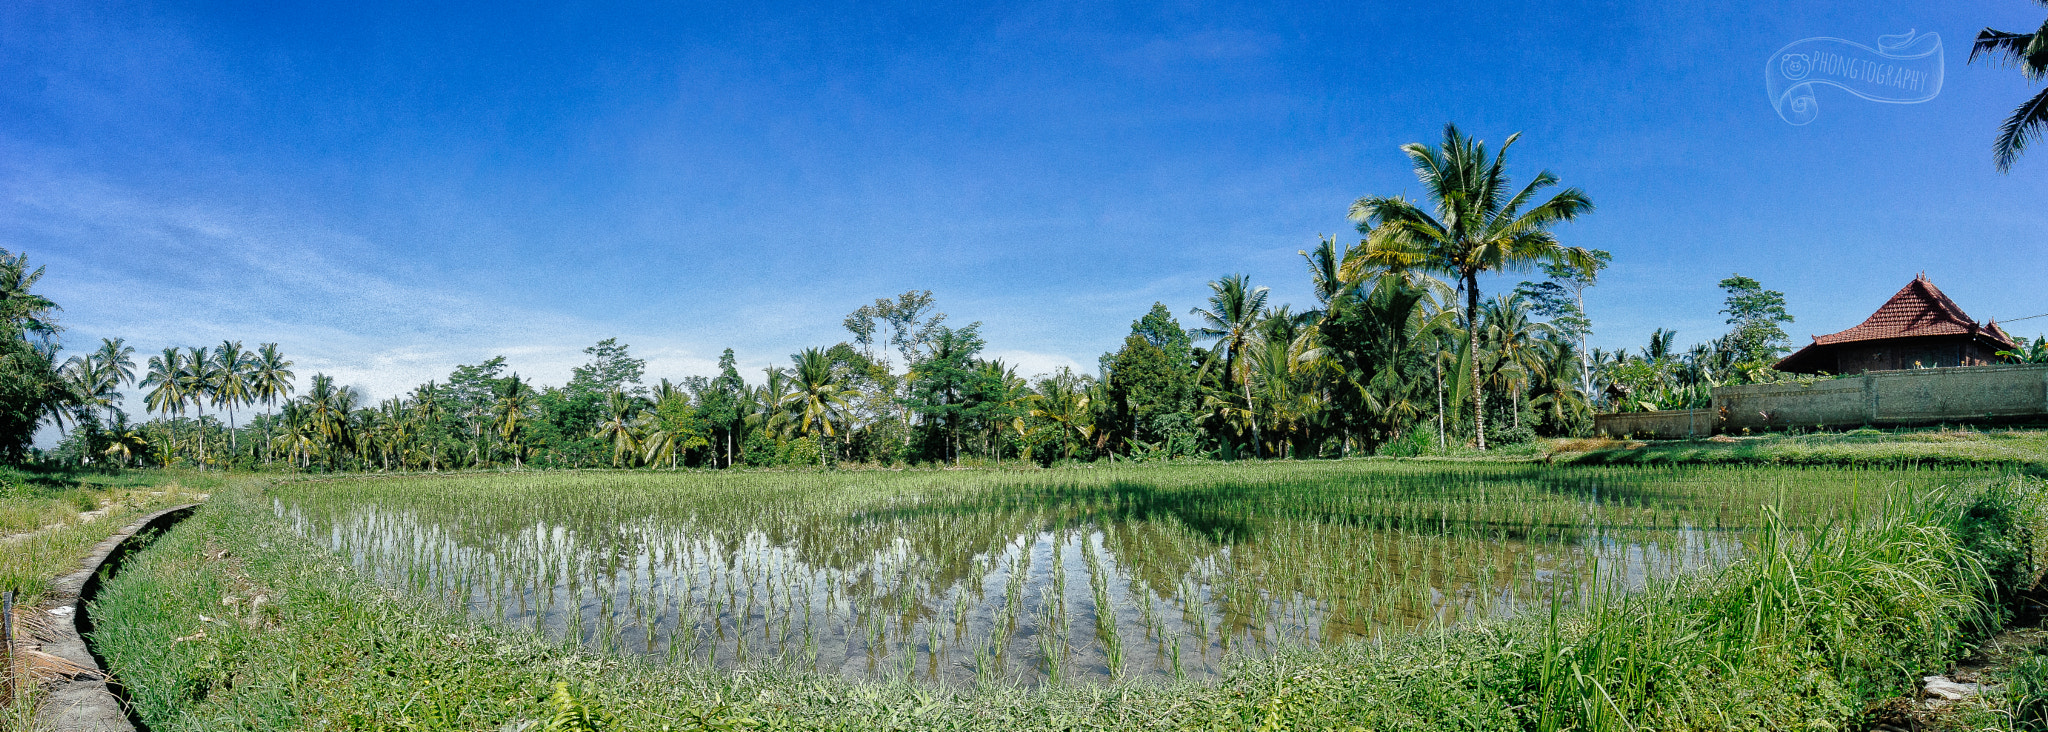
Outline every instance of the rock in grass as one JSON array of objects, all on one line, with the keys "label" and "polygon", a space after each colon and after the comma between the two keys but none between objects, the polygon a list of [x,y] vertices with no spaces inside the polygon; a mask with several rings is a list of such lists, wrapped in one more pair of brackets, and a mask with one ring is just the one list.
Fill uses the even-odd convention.
[{"label": "rock in grass", "polygon": [[1951,701],[1956,701],[1978,694],[1980,687],[1978,683],[1958,683],[1950,680],[1944,676],[1936,676],[1923,677],[1925,695],[1931,697]]}]

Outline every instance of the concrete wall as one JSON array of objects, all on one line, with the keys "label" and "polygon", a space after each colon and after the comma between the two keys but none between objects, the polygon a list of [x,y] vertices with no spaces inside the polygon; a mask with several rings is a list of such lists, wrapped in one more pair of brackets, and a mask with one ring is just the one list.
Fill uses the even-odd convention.
[{"label": "concrete wall", "polygon": [[1863,377],[1872,381],[1875,422],[1889,424],[1911,424],[2020,418],[2048,416],[2048,365],[2026,365],[1931,369],[1871,373]]},{"label": "concrete wall", "polygon": [[1739,434],[1744,430],[1760,431],[1796,427],[1856,427],[1871,423],[1871,414],[1868,408],[1867,375],[1821,381],[1806,385],[1791,383],[1750,385],[1716,388],[1713,398],[1713,410],[1724,419],[1720,431]]},{"label": "concrete wall", "polygon": [[1703,437],[1713,434],[1717,419],[1713,410],[1677,410],[1671,411],[1601,414],[1595,416],[1595,433],[1609,437],[1629,436],[1652,439],[1681,439],[1689,437]]},{"label": "concrete wall", "polygon": [[1720,431],[1732,433],[1801,427],[1850,428],[1868,425],[1879,426],[2048,419],[2048,365],[2002,365],[1870,372],[1859,376],[1838,378],[1808,385],[1790,384],[1747,385],[1716,388],[1713,400],[1714,410],[1721,419]]}]

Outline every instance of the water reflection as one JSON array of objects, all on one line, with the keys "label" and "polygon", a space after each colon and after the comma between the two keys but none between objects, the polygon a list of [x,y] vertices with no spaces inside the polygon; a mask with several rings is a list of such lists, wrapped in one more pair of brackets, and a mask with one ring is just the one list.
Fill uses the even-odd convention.
[{"label": "water reflection", "polygon": [[1400,508],[1332,501],[1272,505],[1252,496],[1156,502],[1140,491],[1112,489],[1097,495],[984,498],[950,502],[907,501],[835,518],[793,510],[737,526],[698,516],[649,515],[607,524],[489,517],[368,503],[342,506],[277,499],[274,510],[308,536],[319,538],[380,582],[439,597],[482,617],[592,646],[669,661],[728,665],[770,661],[867,678],[905,677],[959,684],[1069,682],[1129,677],[1198,678],[1216,675],[1228,654],[1437,628],[1580,601],[1590,592],[1635,589],[1657,578],[1729,561],[1742,550],[1738,536],[1682,512],[1612,512],[1593,494],[1523,511],[1458,512],[1458,504]]}]

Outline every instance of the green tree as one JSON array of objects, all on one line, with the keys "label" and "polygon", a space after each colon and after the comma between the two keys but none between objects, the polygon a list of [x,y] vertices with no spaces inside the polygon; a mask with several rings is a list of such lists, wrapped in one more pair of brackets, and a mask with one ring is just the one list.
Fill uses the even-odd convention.
[{"label": "green tree", "polygon": [[1233,377],[1242,392],[1245,413],[1249,416],[1254,451],[1258,450],[1261,439],[1256,409],[1252,401],[1250,351],[1255,346],[1269,293],[1268,288],[1251,286],[1247,276],[1239,274],[1208,283],[1212,291],[1207,308],[1195,308],[1190,312],[1201,319],[1203,325],[1191,331],[1195,336],[1216,341],[1216,347],[1210,351],[1210,363],[1220,356],[1224,361],[1224,382],[1227,389]]},{"label": "green tree", "polygon": [[1090,388],[1093,384],[1088,376],[1074,373],[1070,368],[1062,366],[1051,375],[1038,379],[1035,383],[1036,398],[1032,400],[1028,416],[1033,425],[1027,429],[1029,443],[1044,448],[1043,458],[1048,462],[1056,451],[1061,457],[1070,458],[1095,435]]},{"label": "green tree", "polygon": [[585,350],[591,357],[591,361],[572,370],[572,383],[582,383],[599,392],[620,392],[630,396],[638,396],[643,389],[640,385],[645,370],[645,360],[631,357],[627,345],[618,343],[616,338],[608,338]]},{"label": "green tree", "polygon": [[238,406],[254,403],[253,392],[249,385],[254,354],[244,350],[240,341],[225,340],[214,352],[210,394],[216,406],[226,409],[230,420],[229,435],[231,451],[239,451],[236,434],[237,426],[234,411]]},{"label": "green tree", "polygon": [[172,450],[165,452],[165,459],[169,459],[170,453],[175,451],[176,437],[175,420],[181,416],[194,396],[188,391],[189,384],[180,376],[186,371],[184,350],[174,347],[166,347],[159,355],[150,357],[147,362],[145,376],[139,385],[150,390],[145,393],[145,406],[148,411],[172,417],[170,433]]},{"label": "green tree", "polygon": [[[1464,293],[1468,353],[1479,353],[1479,274],[1522,269],[1540,263],[1566,263],[1585,269],[1593,268],[1592,254],[1585,249],[1563,246],[1549,229],[1592,210],[1591,200],[1577,188],[1566,188],[1539,204],[1531,205],[1542,191],[1558,184],[1557,177],[1543,170],[1519,191],[1512,188],[1506,169],[1506,153],[1520,135],[1511,135],[1490,159],[1484,143],[1462,135],[1455,125],[1446,125],[1441,146],[1412,143],[1402,146],[1431,202],[1434,214],[1403,197],[1365,196],[1353,203],[1350,215],[1367,237],[1364,251],[1353,266],[1434,271],[1455,277]],[[1479,358],[1469,363],[1476,446],[1485,450],[1485,410]]]},{"label": "green tree", "polygon": [[[667,463],[673,469],[682,455],[691,450],[709,447],[710,426],[691,403],[688,393],[679,387],[665,389],[657,387],[658,396],[655,409],[654,432],[642,440],[646,453],[643,461],[649,464]],[[661,386],[665,386],[669,383],[664,379]]]},{"label": "green tree", "polygon": [[696,389],[697,412],[715,431],[714,437],[722,449],[721,467],[729,467],[734,463],[737,444],[737,435],[743,426],[745,414],[740,405],[749,389],[737,370],[734,351],[727,347],[718,361],[719,375]]},{"label": "green tree", "polygon": [[1726,343],[1741,368],[1754,370],[1768,366],[1789,350],[1789,338],[1782,326],[1794,321],[1785,306],[1784,293],[1764,289],[1758,281],[1738,274],[1719,281],[1719,286],[1726,294],[1723,307],[1719,312],[1728,316],[1725,322],[1733,327]]},{"label": "green tree", "polygon": [[105,409],[108,413],[106,424],[113,424],[114,403],[120,398],[118,390],[119,380],[101,365],[98,359],[92,355],[82,355],[69,358],[60,372],[66,383],[76,406],[82,411],[77,420],[83,424],[90,415],[85,413],[95,409]]},{"label": "green tree", "polygon": [[415,429],[421,443],[421,450],[430,470],[438,472],[444,447],[447,410],[443,387],[435,381],[430,381],[414,389],[410,397],[414,407],[412,411],[417,423]]},{"label": "green tree", "polygon": [[55,303],[32,291],[44,272],[43,267],[31,267],[26,254],[14,254],[0,248],[0,460],[11,461],[24,457],[38,425],[46,418],[63,418],[80,403],[56,358],[60,348]]},{"label": "green tree", "polygon": [[254,401],[261,401],[265,407],[265,461],[269,462],[271,454],[269,444],[271,437],[269,433],[271,410],[275,403],[289,400],[294,390],[294,363],[283,356],[277,343],[261,343],[251,362],[249,374],[249,390]]},{"label": "green tree", "polygon": [[[1994,65],[2017,66],[2027,81],[2038,82],[2048,75],[2048,22],[2033,33],[2012,33],[1984,28],[1975,40],[1968,61],[1974,63],[1981,55],[1988,57]],[[1994,143],[1994,158],[1997,169],[2002,173],[2008,172],[2021,153],[2048,128],[2048,89],[2044,89],[2019,106],[2001,126],[1999,135]]]},{"label": "green tree", "polygon": [[[1533,313],[1547,319],[1560,336],[1577,343],[1576,353],[1588,353],[1587,341],[1592,329],[1592,323],[1585,309],[1584,293],[1597,284],[1599,272],[1611,262],[1612,254],[1603,250],[1587,250],[1590,257],[1583,267],[1571,262],[1545,262],[1540,265],[1547,279],[1541,283],[1524,282],[1517,286],[1515,293],[1527,299]],[[1581,359],[1578,376],[1582,393],[1592,390],[1592,368]]]},{"label": "green tree", "polygon": [[1532,321],[1518,294],[1503,297],[1496,297],[1482,308],[1482,341],[1485,347],[1483,371],[1489,383],[1507,391],[1510,396],[1510,416],[1514,427],[1519,428],[1522,408],[1522,394],[1530,383],[1531,377],[1542,365],[1544,341],[1557,334],[1548,324]]},{"label": "green tree", "polygon": [[[447,416],[456,422],[457,442],[466,439],[470,466],[478,466],[484,461],[483,446],[496,408],[497,396],[506,366],[505,356],[496,356],[476,365],[458,365],[450,374],[443,392],[448,409]],[[604,392],[586,382],[572,377],[570,389],[585,392],[587,401],[602,401]],[[591,421],[566,427],[574,433],[588,432],[595,424]]]},{"label": "green tree", "polygon": [[820,446],[819,465],[825,466],[825,439],[838,435],[834,424],[843,420],[848,406],[847,399],[854,394],[842,384],[841,376],[833,367],[833,361],[825,349],[807,348],[792,356],[791,383],[793,390],[782,404],[791,417],[794,429],[801,434],[814,438]]},{"label": "green tree", "polygon": [[534,393],[531,387],[515,373],[501,381],[497,392],[496,409],[494,424],[495,431],[513,456],[515,468],[522,468],[526,448],[524,439],[529,413],[533,409]]},{"label": "green tree", "polygon": [[205,411],[206,403],[215,398],[218,369],[207,347],[187,347],[182,370],[176,378],[185,383],[183,388],[196,413],[195,425],[198,435],[196,443],[198,467],[203,470],[207,469]]},{"label": "green tree", "polygon": [[1426,282],[1400,274],[1380,274],[1334,300],[1331,312],[1322,329],[1325,350],[1342,368],[1345,382],[1338,399],[1368,451],[1410,430],[1426,413],[1431,371],[1437,368],[1437,337],[1452,326],[1453,312],[1435,308],[1432,293]]},{"label": "green tree", "polygon": [[[118,389],[125,385],[134,386],[136,378],[134,355],[135,349],[125,344],[125,340],[121,338],[103,338],[100,346],[91,356],[111,386],[117,393],[113,396],[113,400],[119,400]],[[109,425],[115,424],[115,407],[107,404]]]},{"label": "green tree", "polygon": [[979,322],[957,329],[941,326],[931,339],[929,348],[912,367],[906,405],[924,418],[925,425],[940,442],[940,459],[958,464],[960,431],[969,406],[967,398],[976,385],[975,358],[986,344],[979,334]]}]

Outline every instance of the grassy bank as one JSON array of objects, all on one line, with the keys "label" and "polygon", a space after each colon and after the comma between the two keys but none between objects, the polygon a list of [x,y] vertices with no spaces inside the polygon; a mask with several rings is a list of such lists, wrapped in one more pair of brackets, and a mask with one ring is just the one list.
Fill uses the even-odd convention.
[{"label": "grassy bank", "polygon": [[1919,675],[1938,672],[2003,622],[2005,602],[2037,575],[2040,481],[2009,477],[1950,491],[1889,496],[1869,510],[1788,521],[1765,514],[1747,558],[1721,570],[1626,595],[1585,598],[1583,606],[1455,630],[1276,652],[1237,662],[1213,683],[1126,682],[1022,689],[996,684],[967,689],[906,682],[864,682],[761,664],[734,672],[597,654],[474,622],[433,601],[390,591],[348,570],[339,559],[282,525],[254,480],[221,492],[201,513],[136,559],[103,596],[97,640],[154,730],[321,729],[518,730],[518,722],[568,719],[587,709],[603,729],[1487,729],[1844,729],[1852,726],[1870,702],[1907,691]]},{"label": "grassy bank", "polygon": [[39,472],[0,467],[0,591],[18,591],[22,603],[33,607],[55,577],[73,571],[92,547],[142,515],[171,506],[190,502],[222,482],[218,477],[189,472],[127,471],[116,473],[78,472]]},{"label": "grassy bank", "polygon": [[1779,434],[1748,437],[1722,437],[1695,440],[1639,441],[1576,439],[1550,441],[1547,455],[1551,461],[1585,465],[1666,465],[1685,464],[1855,466],[2009,466],[2048,475],[2048,431],[2029,430],[1991,431],[1936,429],[1891,432],[1867,429],[1841,433],[1794,435]]}]

